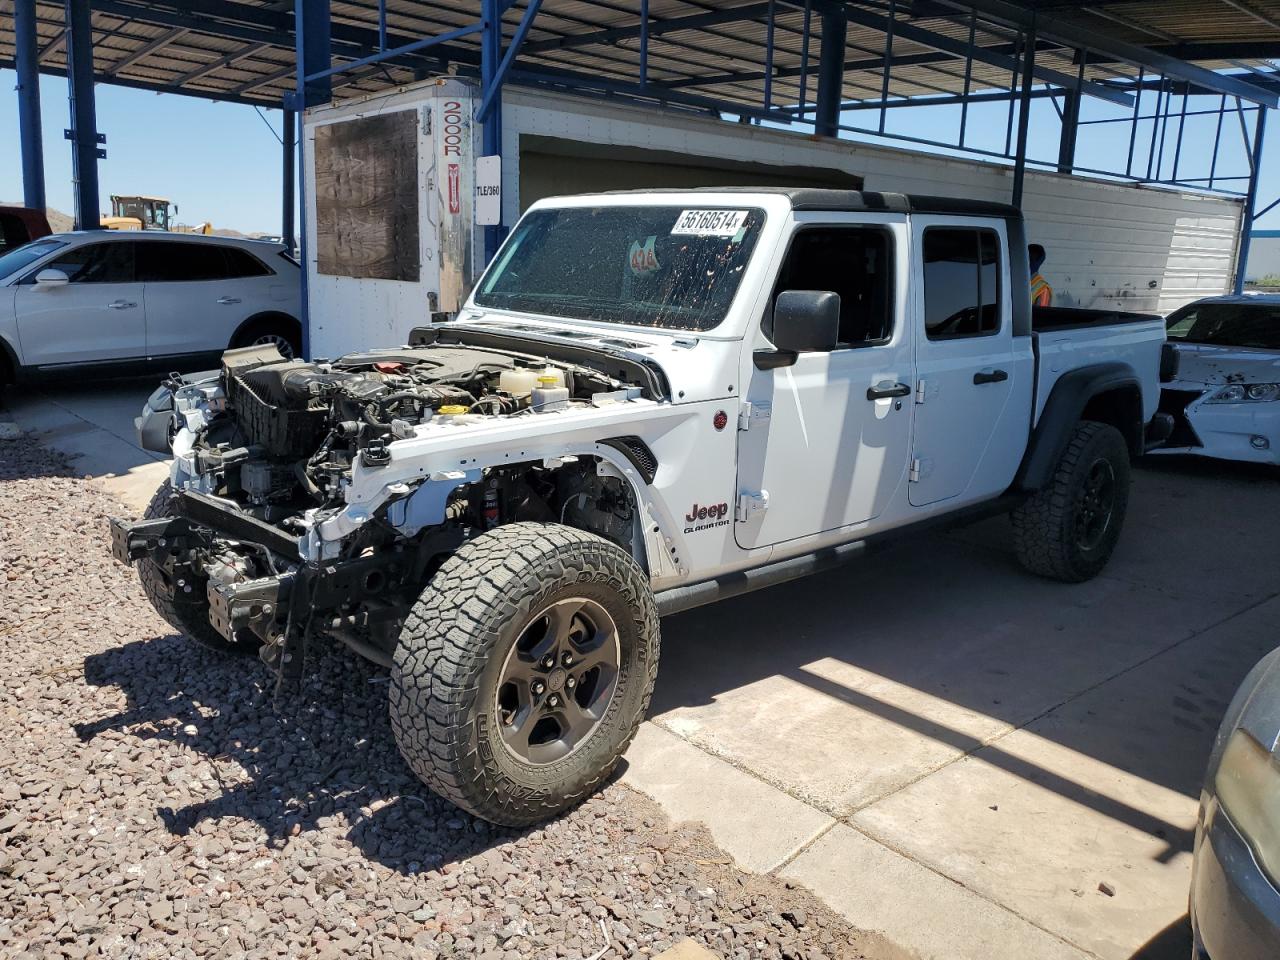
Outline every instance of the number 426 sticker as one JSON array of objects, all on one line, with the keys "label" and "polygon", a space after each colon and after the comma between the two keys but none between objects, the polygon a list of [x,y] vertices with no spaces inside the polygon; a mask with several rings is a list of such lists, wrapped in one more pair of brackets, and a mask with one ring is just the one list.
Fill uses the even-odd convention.
[{"label": "number 426 sticker", "polygon": [[748,214],[748,210],[722,210],[690,209],[681,212],[671,231],[671,235],[680,235],[733,237],[739,233]]}]

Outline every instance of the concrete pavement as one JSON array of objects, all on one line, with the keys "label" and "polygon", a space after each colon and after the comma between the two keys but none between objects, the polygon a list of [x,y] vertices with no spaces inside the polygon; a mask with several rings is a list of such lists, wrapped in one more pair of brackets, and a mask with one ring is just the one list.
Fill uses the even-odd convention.
[{"label": "concrete pavement", "polygon": [[[663,623],[663,659],[650,717],[627,756],[626,782],[657,798],[674,818],[704,821],[719,844],[745,867],[803,883],[859,927],[878,932],[909,957],[943,960],[1187,958],[1185,919],[1191,839],[1201,778],[1218,719],[1249,666],[1280,641],[1280,579],[1273,545],[1280,540],[1280,474],[1244,466],[1156,459],[1136,469],[1129,516],[1117,555],[1104,576],[1075,587],[1039,580],[1017,568],[1003,518],[957,532],[911,538],[843,569],[670,618]],[[98,477],[138,513],[167,473],[162,463],[133,444],[132,420],[153,384],[148,382],[9,396],[9,414],[39,439],[76,457],[79,471]]]},{"label": "concrete pavement", "polygon": [[[629,755],[628,782],[659,799],[674,816],[706,821],[724,848],[748,866],[792,843],[776,871],[807,886],[852,921],[920,958],[1178,958],[1191,952],[1185,924],[1191,845],[1201,778],[1220,715],[1250,666],[1280,641],[1280,580],[1272,546],[1280,535],[1280,474],[1206,461],[1155,460],[1136,470],[1128,522],[1116,557],[1104,576],[1076,587],[1039,580],[1020,571],[1010,551],[1007,520],[906,540],[859,564],[664,621],[663,658],[650,721],[673,738],[640,737]],[[759,781],[739,804],[725,797],[727,778],[690,778],[673,801],[672,770],[698,770],[698,752]],[[760,791],[761,785],[805,805],[808,817]],[[815,812],[832,819],[810,840]]]},{"label": "concrete pavement", "polygon": [[11,421],[46,445],[71,457],[77,470],[98,480],[136,515],[140,515],[160,484],[168,477],[167,464],[160,455],[142,450],[136,443],[133,421],[160,380],[155,376],[146,379],[43,388],[10,388],[0,403],[0,421]]}]

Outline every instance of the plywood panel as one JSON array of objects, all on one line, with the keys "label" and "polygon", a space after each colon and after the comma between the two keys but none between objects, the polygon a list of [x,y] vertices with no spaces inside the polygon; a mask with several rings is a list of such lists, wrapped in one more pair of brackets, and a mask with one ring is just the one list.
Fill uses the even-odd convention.
[{"label": "plywood panel", "polygon": [[411,109],[373,116],[367,116],[318,127],[315,138],[315,195],[318,272],[327,275],[418,282],[420,274],[419,239],[417,113]]}]

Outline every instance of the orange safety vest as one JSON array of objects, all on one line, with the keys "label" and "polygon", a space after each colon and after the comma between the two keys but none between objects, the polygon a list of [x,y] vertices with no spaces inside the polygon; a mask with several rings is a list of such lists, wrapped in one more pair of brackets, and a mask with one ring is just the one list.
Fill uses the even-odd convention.
[{"label": "orange safety vest", "polygon": [[1051,287],[1040,273],[1036,273],[1030,280],[1032,306],[1046,307],[1051,306],[1053,292]]}]

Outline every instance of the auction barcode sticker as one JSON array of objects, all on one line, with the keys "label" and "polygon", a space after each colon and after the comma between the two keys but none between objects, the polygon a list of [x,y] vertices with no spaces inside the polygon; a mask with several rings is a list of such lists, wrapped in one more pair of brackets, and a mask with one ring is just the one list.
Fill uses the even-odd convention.
[{"label": "auction barcode sticker", "polygon": [[671,235],[716,236],[729,238],[735,236],[742,229],[748,210],[706,210],[692,209],[681,211],[671,231]]}]

